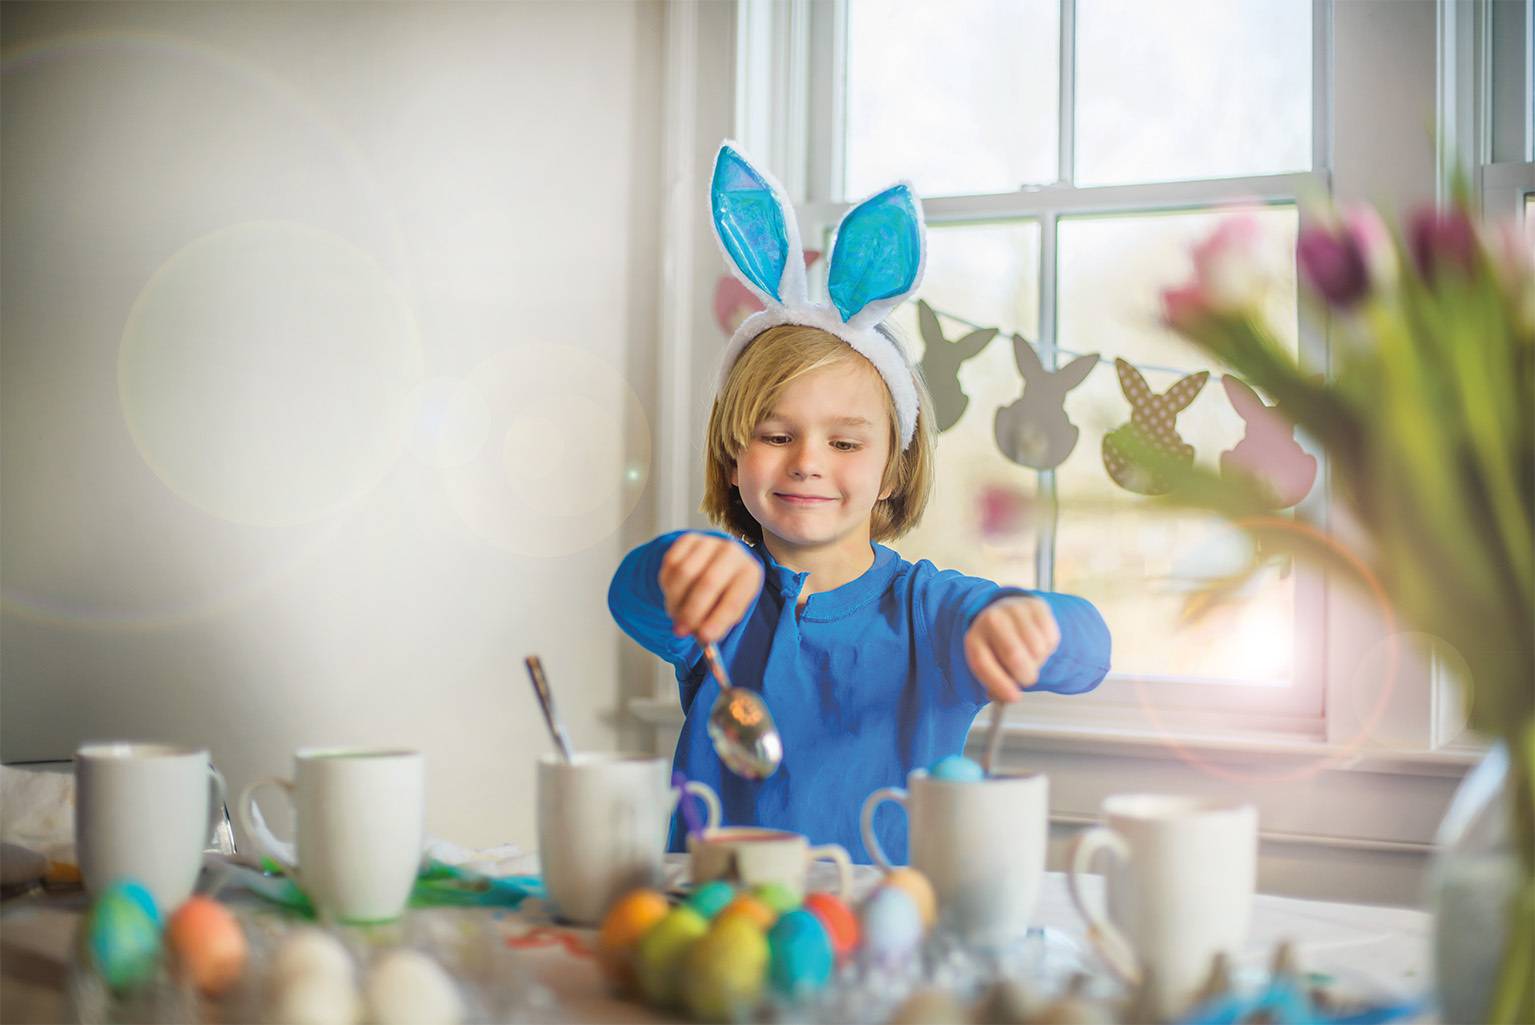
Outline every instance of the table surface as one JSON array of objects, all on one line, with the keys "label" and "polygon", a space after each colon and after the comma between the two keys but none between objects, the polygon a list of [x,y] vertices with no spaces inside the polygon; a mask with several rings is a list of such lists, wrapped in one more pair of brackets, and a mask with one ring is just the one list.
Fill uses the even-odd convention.
[{"label": "table surface", "polygon": [[[1302,969],[1334,976],[1347,987],[1368,996],[1416,997],[1428,990],[1430,915],[1416,910],[1258,895],[1254,901],[1251,935],[1239,963],[1255,968],[1265,965],[1279,942],[1294,943]],[[430,921],[454,921],[459,932],[471,920],[496,938],[496,946],[514,958],[519,978],[533,981],[545,999],[556,1001],[559,1019],[569,1022],[651,1022],[671,1019],[610,995],[590,954],[592,930],[552,926],[541,902],[529,901],[516,911],[481,908],[414,909],[407,917],[417,930]],[[85,902],[79,892],[44,894],[11,899],[0,908],[0,1022],[44,1022],[72,1020],[67,994],[72,938]],[[1045,873],[1035,919],[1052,943],[1087,962],[1093,961],[1062,873]],[[858,867],[854,893],[864,892],[879,879],[873,869]],[[811,888],[832,888],[834,876],[812,872]],[[667,866],[670,881],[680,883],[685,867],[670,859]],[[1091,898],[1100,897],[1101,879],[1091,876],[1084,881]],[[528,858],[510,867],[522,872],[536,869],[536,859]]]}]

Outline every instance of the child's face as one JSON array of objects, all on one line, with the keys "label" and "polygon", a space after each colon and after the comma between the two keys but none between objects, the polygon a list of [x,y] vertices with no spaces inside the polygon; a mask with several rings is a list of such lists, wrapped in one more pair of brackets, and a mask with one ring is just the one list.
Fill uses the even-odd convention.
[{"label": "child's face", "polygon": [[890,423],[883,382],[872,368],[850,361],[812,371],[791,382],[738,457],[732,481],[739,489],[743,504],[765,533],[799,549],[868,548],[872,508],[881,497],[881,482],[890,450]]}]

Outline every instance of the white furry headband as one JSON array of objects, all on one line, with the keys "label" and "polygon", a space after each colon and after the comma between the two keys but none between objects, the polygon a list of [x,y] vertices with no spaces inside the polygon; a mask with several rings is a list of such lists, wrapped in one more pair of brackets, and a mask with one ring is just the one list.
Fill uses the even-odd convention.
[{"label": "white furry headband", "polygon": [[908,183],[901,182],[856,205],[845,214],[837,226],[828,273],[828,302],[809,300],[800,236],[792,205],[778,182],[753,166],[729,140],[718,151],[711,184],[712,225],[732,272],[766,304],[740,324],[725,350],[717,387],[722,389],[736,360],[753,339],[770,328],[787,323],[819,328],[847,342],[879,371],[894,401],[903,451],[915,435],[919,395],[906,356],[880,322],[919,287],[925,264],[925,231],[920,202]]}]

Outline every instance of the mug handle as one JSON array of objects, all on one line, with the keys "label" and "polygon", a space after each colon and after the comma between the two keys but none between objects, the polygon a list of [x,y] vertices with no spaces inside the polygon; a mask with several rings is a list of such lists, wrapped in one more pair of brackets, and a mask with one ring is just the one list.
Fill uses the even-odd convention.
[{"label": "mug handle", "polygon": [[851,859],[846,849],[836,843],[808,848],[806,862],[823,861],[831,861],[837,866],[839,877],[838,897],[845,902],[852,901],[852,877],[853,871]]},{"label": "mug handle", "polygon": [[207,836],[211,838],[216,834],[219,825],[223,818],[225,806],[227,802],[227,785],[224,777],[210,761],[208,767],[210,778],[210,797]]},{"label": "mug handle", "polygon": [[870,794],[863,804],[860,818],[861,822],[861,832],[864,843],[877,866],[887,873],[892,871],[892,867],[873,831],[873,817],[877,806],[887,800],[898,803],[909,812],[907,790],[897,787],[890,787],[877,790]]},{"label": "mug handle", "polygon": [[253,813],[255,792],[265,786],[274,786],[283,789],[291,805],[294,799],[294,785],[291,781],[276,777],[267,777],[253,782],[244,788],[236,804],[236,811],[241,828],[254,842],[258,850],[281,865],[291,880],[298,884],[298,867],[281,853],[282,845],[264,824],[257,821]]},{"label": "mug handle", "polygon": [[697,796],[704,804],[706,813],[704,831],[711,831],[719,827],[722,820],[722,806],[716,793],[708,784],[695,780],[687,780],[680,788],[675,786],[670,789],[671,797],[668,817],[674,812],[684,792]]},{"label": "mug handle", "polygon": [[1113,972],[1130,985],[1138,985],[1142,974],[1129,940],[1106,916],[1090,908],[1080,886],[1080,876],[1087,874],[1093,856],[1101,850],[1108,850],[1119,862],[1128,862],[1131,856],[1130,848],[1120,835],[1107,827],[1098,826],[1085,831],[1074,841],[1069,857],[1068,883],[1071,900],[1087,926],[1087,936]]}]

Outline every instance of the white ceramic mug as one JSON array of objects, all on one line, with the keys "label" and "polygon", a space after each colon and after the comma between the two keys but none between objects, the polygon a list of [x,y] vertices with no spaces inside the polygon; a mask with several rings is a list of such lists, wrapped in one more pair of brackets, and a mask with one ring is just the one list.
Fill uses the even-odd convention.
[{"label": "white ceramic mug", "polygon": [[[409,749],[302,749],[295,753],[294,779],[266,778],[245,787],[236,806],[241,827],[263,852],[279,862],[311,900],[323,917],[354,923],[389,921],[403,913],[419,871],[424,844],[425,776],[423,755]],[[297,865],[285,858],[281,843],[251,814],[255,791],[269,785],[281,788],[294,806]]]},{"label": "white ceramic mug", "polygon": [[[1163,1013],[1178,1014],[1208,976],[1216,953],[1238,954],[1247,935],[1256,877],[1257,811],[1251,805],[1177,795],[1129,794],[1108,797],[1101,807],[1107,825],[1091,828],[1076,839],[1070,857],[1069,883],[1072,899],[1088,926],[1089,937],[1112,968],[1128,981],[1138,982],[1148,967],[1154,973]],[[1113,857],[1105,875],[1107,915],[1088,905],[1080,883],[1096,853],[1107,849]]]},{"label": "white ceramic mug", "polygon": [[[542,757],[537,766],[537,819],[540,863],[546,890],[557,914],[567,921],[583,924],[597,923],[611,902],[633,888],[658,886],[662,881],[662,859],[671,816],[683,791],[671,785],[669,762],[651,755],[577,754],[569,764],[556,755]],[[689,780],[684,789],[702,798],[707,810],[707,828],[717,828],[722,814],[718,796],[704,783]]]},{"label": "white ceramic mug", "polygon": [[1038,774],[999,776],[977,781],[936,780],[920,769],[908,776],[908,789],[886,788],[871,793],[864,803],[861,816],[862,838],[876,864],[888,872],[891,867],[873,829],[874,811],[881,802],[891,799],[907,808],[911,865],[928,877],[938,899],[941,925],[974,942],[1004,943],[1024,935],[1034,911],[1043,875],[1048,835],[1048,778]]},{"label": "white ceramic mug", "polygon": [[94,895],[120,879],[133,879],[146,887],[163,913],[169,914],[193,892],[209,840],[224,803],[224,779],[212,767],[207,749],[135,742],[95,742],[82,745],[75,754],[76,802],[75,825],[78,862],[86,888]]},{"label": "white ceramic mug", "polygon": [[801,900],[805,894],[809,867],[815,861],[829,861],[837,867],[839,881],[838,896],[850,901],[852,893],[852,861],[846,850],[837,843],[812,847],[803,833],[747,826],[714,828],[688,838],[691,880],[696,884],[718,879],[749,887],[772,883],[781,884]]}]

